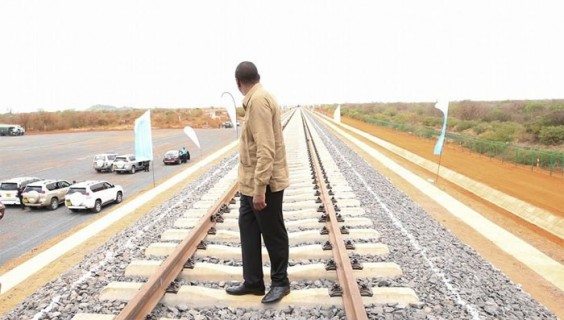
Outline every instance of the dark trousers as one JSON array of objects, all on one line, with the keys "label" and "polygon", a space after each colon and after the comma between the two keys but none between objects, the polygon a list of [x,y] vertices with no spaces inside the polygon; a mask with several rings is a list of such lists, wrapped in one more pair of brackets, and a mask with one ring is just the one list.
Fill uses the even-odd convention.
[{"label": "dark trousers", "polygon": [[278,192],[271,192],[267,186],[266,197],[267,208],[254,213],[252,205],[253,198],[249,196],[241,195],[239,217],[239,225],[242,251],[243,271],[243,275],[245,286],[252,288],[264,288],[262,265],[261,242],[261,234],[264,241],[270,258],[271,266],[271,286],[276,287],[285,286],[289,285],[287,273],[289,254],[289,248],[288,235],[284,223],[282,211],[283,194],[283,190]]}]

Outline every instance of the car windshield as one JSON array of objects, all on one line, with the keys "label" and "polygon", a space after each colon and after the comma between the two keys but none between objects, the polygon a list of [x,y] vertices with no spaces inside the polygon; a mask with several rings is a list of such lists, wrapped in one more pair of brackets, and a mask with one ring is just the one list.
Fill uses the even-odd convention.
[{"label": "car windshield", "polygon": [[75,193],[80,193],[86,195],[87,193],[86,188],[70,188],[68,192],[69,195]]},{"label": "car windshield", "polygon": [[127,158],[125,157],[119,156],[121,157],[116,157],[116,159],[114,160],[119,161],[127,161]]},{"label": "car windshield", "polygon": [[170,151],[165,154],[167,156],[175,156],[179,154],[179,152],[177,151]]},{"label": "car windshield", "polygon": [[116,155],[108,155],[108,159],[111,160],[115,160],[116,159]]},{"label": "car windshield", "polygon": [[40,186],[27,186],[24,191],[24,192],[37,191],[39,192],[42,191],[42,187]]},{"label": "car windshield", "polygon": [[101,155],[96,155],[98,156],[95,156],[94,160],[105,160],[105,156]]},{"label": "car windshield", "polygon": [[0,188],[0,190],[17,190],[17,183],[1,183]]}]

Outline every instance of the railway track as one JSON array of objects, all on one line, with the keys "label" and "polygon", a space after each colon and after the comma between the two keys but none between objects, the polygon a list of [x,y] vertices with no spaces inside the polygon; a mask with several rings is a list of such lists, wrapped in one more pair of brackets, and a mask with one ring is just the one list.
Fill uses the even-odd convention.
[{"label": "railway track", "polygon": [[[243,279],[238,224],[239,201],[235,188],[237,157],[232,153],[181,190],[165,203],[154,207],[135,223],[84,257],[81,262],[42,287],[0,318],[8,320],[25,319],[197,319],[257,320],[262,319],[471,319],[557,319],[558,315],[552,313],[433,219],[421,208],[376,171],[360,156],[313,115],[301,110],[283,117],[292,186],[285,191],[284,213],[290,241],[289,275],[292,292],[276,305],[263,305],[257,296],[230,296],[225,293],[226,287]],[[264,276],[269,277],[268,255],[263,250]]]},{"label": "railway track", "polygon": [[[393,262],[372,262],[374,257],[385,257],[390,249],[378,241],[380,235],[374,228],[370,219],[363,217],[365,213],[358,200],[305,115],[300,110],[288,116],[284,133],[288,151],[291,185],[285,192],[284,213],[290,241],[290,266],[288,270],[293,291],[279,303],[274,305],[263,305],[257,296],[230,296],[225,293],[223,286],[231,281],[241,280],[242,276],[237,218],[239,202],[236,187],[236,166],[232,169],[179,219],[174,224],[174,228],[163,231],[159,241],[145,248],[145,259],[132,261],[125,269],[125,277],[131,281],[112,282],[103,288],[99,297],[100,301],[128,301],[119,315],[79,313],[72,319],[143,319],[167,312],[155,312],[159,308],[203,308],[222,306],[249,309],[298,307],[305,308],[341,308],[348,319],[368,319],[364,305],[377,304],[418,304],[419,300],[412,289],[397,287],[370,287],[363,284],[363,279],[375,278],[379,279],[396,278],[402,275],[401,267]],[[269,268],[265,265],[264,276],[269,277]],[[263,249],[263,260],[268,261],[268,254]]]}]

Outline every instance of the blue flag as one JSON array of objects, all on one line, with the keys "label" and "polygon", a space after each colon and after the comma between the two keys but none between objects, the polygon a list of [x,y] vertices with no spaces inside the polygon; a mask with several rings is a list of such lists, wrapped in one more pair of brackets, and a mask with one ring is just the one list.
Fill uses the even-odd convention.
[{"label": "blue flag", "polygon": [[442,152],[442,148],[443,148],[447,125],[448,111],[449,102],[447,101],[440,101],[435,104],[435,108],[436,108],[442,111],[444,117],[443,120],[443,124],[441,132],[434,148],[434,155],[440,155]]},{"label": "blue flag", "polygon": [[137,161],[142,161],[153,160],[153,151],[152,138],[151,127],[150,110],[147,110],[144,114],[135,120],[134,128],[135,140],[135,156]]}]

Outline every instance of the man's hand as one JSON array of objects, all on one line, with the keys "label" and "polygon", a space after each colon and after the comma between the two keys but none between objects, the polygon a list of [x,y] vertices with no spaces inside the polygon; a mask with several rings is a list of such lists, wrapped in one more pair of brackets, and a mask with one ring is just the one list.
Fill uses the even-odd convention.
[{"label": "man's hand", "polygon": [[263,210],[267,205],[265,201],[265,196],[264,194],[262,195],[257,195],[253,196],[253,209],[257,212]]}]

